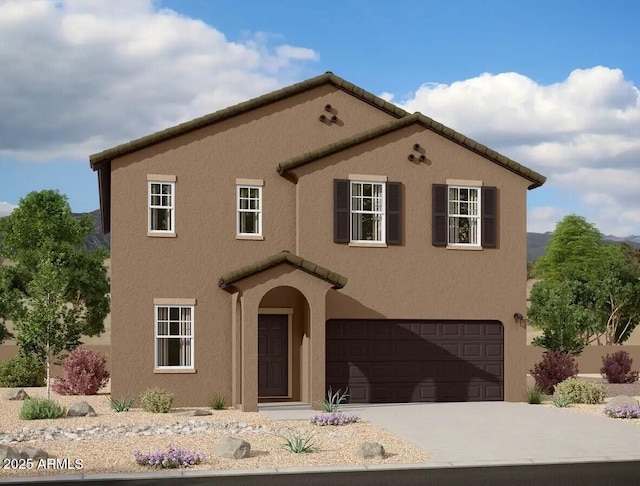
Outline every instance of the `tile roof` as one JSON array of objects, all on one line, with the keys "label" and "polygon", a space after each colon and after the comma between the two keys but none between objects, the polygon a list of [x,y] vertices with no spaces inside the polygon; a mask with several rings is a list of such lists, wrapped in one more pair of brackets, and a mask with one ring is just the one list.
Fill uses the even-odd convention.
[{"label": "tile roof", "polygon": [[334,289],[341,289],[347,284],[347,278],[318,265],[290,252],[286,250],[262,260],[227,273],[220,278],[218,284],[221,288],[225,289],[232,285],[233,283],[283,263],[289,264],[299,268],[307,273],[319,278],[332,284]]},{"label": "tile roof", "polygon": [[282,175],[291,170],[354,146],[374,139],[383,135],[408,126],[417,123],[486,158],[516,173],[532,182],[528,189],[539,187],[546,181],[546,177],[491,149],[420,113],[415,113],[370,130],[357,134],[321,148],[290,159],[279,164],[277,168],[278,173]]},{"label": "tile roof", "polygon": [[255,109],[304,92],[325,84],[331,84],[399,118],[404,117],[409,113],[377,96],[329,72],[323,74],[218,111],[172,127],[154,133],[97,153],[90,156],[91,167],[95,170],[99,164],[155,144],[190,132]]}]

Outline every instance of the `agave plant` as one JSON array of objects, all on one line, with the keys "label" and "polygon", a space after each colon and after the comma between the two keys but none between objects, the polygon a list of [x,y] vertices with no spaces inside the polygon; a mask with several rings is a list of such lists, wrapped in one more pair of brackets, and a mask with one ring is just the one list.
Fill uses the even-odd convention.
[{"label": "agave plant", "polygon": [[348,386],[345,391],[341,393],[341,389],[334,393],[333,394],[332,390],[330,386],[326,398],[319,402],[323,412],[334,413],[340,411],[340,407],[345,401],[348,396]]}]

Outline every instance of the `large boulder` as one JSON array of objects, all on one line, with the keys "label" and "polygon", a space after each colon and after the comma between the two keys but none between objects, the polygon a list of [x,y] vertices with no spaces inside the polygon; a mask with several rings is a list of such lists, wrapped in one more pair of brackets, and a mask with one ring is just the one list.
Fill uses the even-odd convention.
[{"label": "large boulder", "polygon": [[85,400],[81,402],[77,402],[71,405],[68,410],[67,416],[71,417],[82,416],[96,416],[95,411]]},{"label": "large boulder", "polygon": [[4,400],[24,400],[29,399],[29,396],[24,389],[20,388],[14,388],[7,390],[3,395]]},{"label": "large boulder", "polygon": [[202,416],[209,416],[213,414],[210,410],[202,409],[196,409],[194,410],[190,410],[173,412],[176,414],[174,415],[185,416],[191,416],[195,417]]},{"label": "large boulder", "polygon": [[31,459],[35,460],[46,459],[50,456],[48,453],[42,449],[37,448],[33,447],[25,447],[21,450],[20,455],[25,459]]},{"label": "large boulder", "polygon": [[22,459],[22,457],[17,450],[12,447],[5,445],[0,445],[0,466],[3,464],[5,460]]},{"label": "large boulder", "polygon": [[640,407],[640,402],[636,399],[629,396],[623,395],[618,395],[610,400],[605,406],[607,408],[612,408],[614,409],[620,407]]},{"label": "large boulder", "polygon": [[367,442],[359,445],[358,449],[356,450],[356,454],[358,458],[365,459],[373,459],[384,458],[385,454],[384,448],[381,444],[374,442]]},{"label": "large boulder", "polygon": [[250,445],[248,442],[241,439],[229,437],[225,437],[225,438],[216,443],[213,447],[213,453],[220,457],[238,459],[248,457],[250,452]]}]

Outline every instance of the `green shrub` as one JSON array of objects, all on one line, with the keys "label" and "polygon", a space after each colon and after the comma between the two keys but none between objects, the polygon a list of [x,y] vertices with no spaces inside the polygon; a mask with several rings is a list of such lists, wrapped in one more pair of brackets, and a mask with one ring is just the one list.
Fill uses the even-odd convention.
[{"label": "green shrub", "polygon": [[538,404],[542,403],[543,389],[536,385],[527,389],[527,402],[530,404]]},{"label": "green shrub", "polygon": [[565,395],[560,393],[556,393],[553,397],[553,403],[555,407],[562,408],[566,408],[570,406],[571,404],[571,400]]},{"label": "green shrub", "polygon": [[41,387],[46,385],[46,372],[44,363],[33,357],[18,355],[16,357],[0,362],[0,387],[7,387],[11,388],[18,387]]},{"label": "green shrub", "polygon": [[143,409],[148,412],[157,413],[167,413],[171,411],[174,395],[160,388],[154,387],[155,388],[150,388],[143,392],[140,397],[140,401]]},{"label": "green shrub", "polygon": [[227,401],[225,396],[217,393],[214,393],[214,394],[210,402],[210,407],[214,410],[225,410],[227,407]]},{"label": "green shrub", "polygon": [[599,384],[592,383],[587,381],[575,378],[568,378],[555,387],[555,393],[566,396],[572,403],[581,404],[601,404],[606,396],[606,386]]},{"label": "green shrub", "polygon": [[53,419],[62,417],[66,415],[66,410],[63,406],[52,400],[37,398],[31,398],[24,401],[19,415],[22,420]]},{"label": "green shrub", "polygon": [[313,439],[315,438],[315,434],[311,433],[311,432],[304,435],[295,432],[289,435],[280,435],[286,442],[281,446],[290,452],[295,453],[307,453],[312,452],[315,446]]},{"label": "green shrub", "polygon": [[117,412],[124,412],[128,411],[133,405],[134,399],[127,396],[117,399],[112,397],[108,397],[108,399],[111,409]]}]

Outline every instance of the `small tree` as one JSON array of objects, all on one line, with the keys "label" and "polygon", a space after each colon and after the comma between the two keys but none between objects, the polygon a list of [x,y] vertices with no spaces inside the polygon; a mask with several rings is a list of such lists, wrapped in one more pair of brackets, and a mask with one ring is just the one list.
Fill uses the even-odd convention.
[{"label": "small tree", "polygon": [[590,325],[589,316],[585,314],[582,308],[574,303],[574,293],[570,284],[565,282],[559,283],[546,280],[536,283],[533,287],[531,293],[531,306],[528,312],[528,320],[532,327],[543,330],[543,336],[535,338],[531,344],[540,346],[550,351],[564,352],[573,355],[579,355],[582,351],[585,344],[582,337],[585,328]]},{"label": "small tree", "polygon": [[29,282],[23,304],[25,307],[24,318],[16,324],[17,343],[21,353],[26,356],[33,355],[46,364],[47,394],[50,399],[50,370],[52,362],[59,363],[62,358],[61,353],[66,350],[72,350],[80,344],[80,338],[82,330],[78,314],[83,311],[77,306],[70,306],[66,304],[65,295],[66,287],[56,263],[52,261],[51,257],[43,257],[38,263],[32,280]]}]

